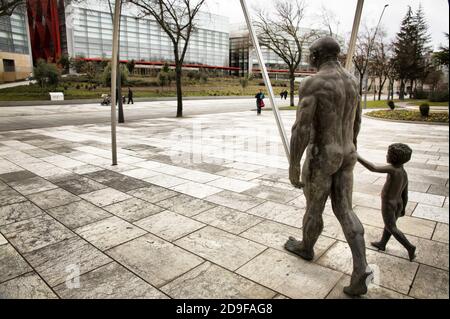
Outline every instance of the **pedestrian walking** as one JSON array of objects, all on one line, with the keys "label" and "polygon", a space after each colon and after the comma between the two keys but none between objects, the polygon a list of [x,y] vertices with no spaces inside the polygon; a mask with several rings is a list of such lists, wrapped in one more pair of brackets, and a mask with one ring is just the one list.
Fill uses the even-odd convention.
[{"label": "pedestrian walking", "polygon": [[128,103],[129,105],[131,101],[131,104],[134,104],[133,96],[133,92],[129,86],[128,91]]},{"label": "pedestrian walking", "polygon": [[257,107],[257,114],[258,116],[261,115],[261,111],[264,106],[265,108],[265,104],[264,102],[265,96],[261,89],[260,92],[255,95]]}]

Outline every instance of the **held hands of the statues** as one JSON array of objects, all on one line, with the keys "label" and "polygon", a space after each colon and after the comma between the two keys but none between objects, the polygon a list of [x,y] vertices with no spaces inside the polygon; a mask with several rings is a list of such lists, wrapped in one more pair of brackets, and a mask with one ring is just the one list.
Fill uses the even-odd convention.
[{"label": "held hands of the statues", "polygon": [[289,171],[289,178],[291,182],[291,184],[297,188],[302,188],[306,185],[300,181],[300,175],[301,171],[300,166],[297,166],[291,165]]}]

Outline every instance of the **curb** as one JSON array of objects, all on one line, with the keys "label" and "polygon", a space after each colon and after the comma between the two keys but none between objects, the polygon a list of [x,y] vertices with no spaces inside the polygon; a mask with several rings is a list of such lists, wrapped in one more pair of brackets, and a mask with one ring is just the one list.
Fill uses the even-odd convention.
[{"label": "curb", "polygon": [[[32,106],[53,105],[88,104],[100,104],[101,100],[100,97],[97,99],[87,99],[75,100],[53,101],[47,100],[25,101],[0,101],[0,107]],[[183,100],[211,100],[244,99],[248,99],[255,98],[252,96],[198,96],[193,97],[183,97]],[[156,97],[152,98],[135,98],[133,102],[158,102],[177,101],[177,97]]]}]

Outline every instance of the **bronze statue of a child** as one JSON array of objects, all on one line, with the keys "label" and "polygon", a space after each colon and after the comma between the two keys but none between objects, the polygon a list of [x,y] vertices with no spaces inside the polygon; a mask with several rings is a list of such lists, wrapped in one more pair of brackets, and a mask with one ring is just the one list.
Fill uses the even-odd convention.
[{"label": "bronze statue of a child", "polygon": [[388,174],[386,182],[381,193],[382,201],[382,215],[385,226],[382,237],[380,241],[371,243],[375,247],[382,251],[385,251],[387,243],[392,235],[407,249],[410,261],[414,260],[415,256],[416,247],[410,243],[403,233],[398,229],[396,223],[397,219],[404,216],[406,207],[408,200],[408,176],[403,166],[406,163],[411,159],[412,151],[410,147],[404,144],[397,143],[390,146],[389,147],[386,159],[389,165],[385,166],[376,166],[362,158],[358,154],[358,161],[369,170],[373,172]]}]

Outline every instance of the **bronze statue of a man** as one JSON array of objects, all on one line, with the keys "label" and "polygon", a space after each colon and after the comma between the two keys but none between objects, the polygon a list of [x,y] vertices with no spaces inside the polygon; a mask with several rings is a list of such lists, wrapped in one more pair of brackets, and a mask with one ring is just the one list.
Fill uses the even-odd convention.
[{"label": "bronze statue of a man", "polygon": [[[331,37],[324,37],[314,42],[310,48],[310,63],[319,70],[317,74],[302,81],[300,88],[300,100],[297,112],[297,118],[292,130],[289,178],[293,185],[303,189],[307,204],[306,213],[303,220],[303,240],[299,241],[291,237],[284,246],[287,250],[307,260],[314,259],[314,246],[323,229],[322,214],[329,195],[331,198],[332,208],[341,225],[353,257],[353,272],[350,285],[344,288],[344,292],[351,295],[361,295],[367,293],[367,280],[371,273],[368,269],[365,252],[364,229],[360,221],[352,209],[353,172],[357,159],[357,137],[359,133],[361,121],[361,113],[360,98],[356,79],[339,64],[340,45]],[[302,173],[300,167],[300,161],[307,147],[307,153]]]}]

